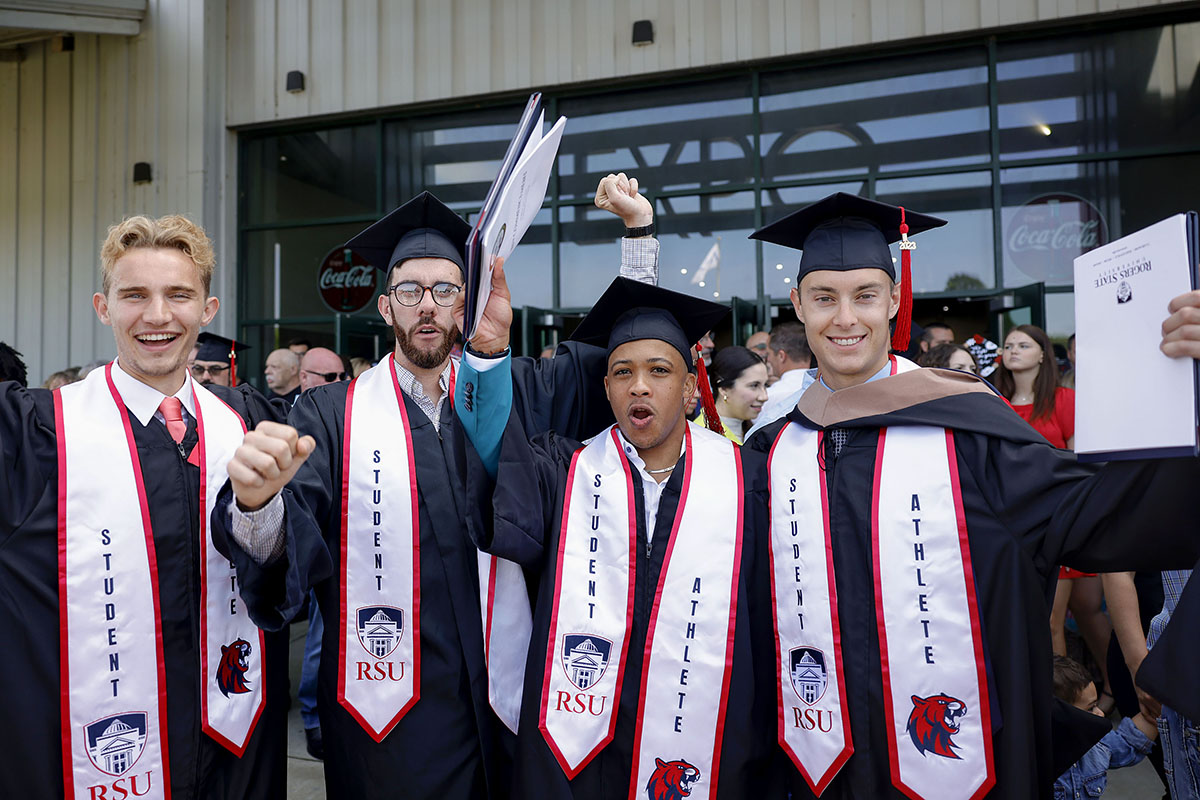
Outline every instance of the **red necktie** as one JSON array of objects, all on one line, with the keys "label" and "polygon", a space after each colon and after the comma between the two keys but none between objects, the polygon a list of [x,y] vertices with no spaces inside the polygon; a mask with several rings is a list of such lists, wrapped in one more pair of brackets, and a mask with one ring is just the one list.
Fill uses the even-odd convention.
[{"label": "red necktie", "polygon": [[182,417],[182,405],[178,397],[164,397],[158,409],[163,414],[168,432],[177,444],[181,444],[186,433],[187,426]]},{"label": "red necktie", "polygon": [[[182,445],[187,429],[187,424],[183,419],[181,401],[176,397],[164,397],[159,407],[159,411],[163,414],[168,433],[179,447],[181,454],[185,453]],[[199,466],[199,448],[193,448],[187,456],[187,462],[192,465]]]}]

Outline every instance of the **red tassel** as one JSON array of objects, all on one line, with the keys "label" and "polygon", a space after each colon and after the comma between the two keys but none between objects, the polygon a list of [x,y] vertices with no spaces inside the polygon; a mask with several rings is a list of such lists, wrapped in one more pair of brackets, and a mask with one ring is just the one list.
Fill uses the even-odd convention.
[{"label": "red tassel", "polygon": [[892,339],[892,349],[897,352],[905,352],[909,349],[912,319],[912,303],[911,250],[915,249],[915,244],[909,241],[907,235],[909,229],[905,221],[905,213],[904,208],[900,207],[901,220],[899,230],[901,237],[900,247],[901,269],[901,296],[899,309],[896,318],[896,324]]},{"label": "red tassel", "polygon": [[708,429],[719,434],[724,434],[724,427],[716,407],[704,362],[701,355],[702,349],[699,345],[695,345],[698,384],[703,412],[705,419],[705,424]]},{"label": "red tassel", "polygon": [[236,350],[232,346],[229,354],[230,362],[230,387],[237,387],[236,357]]}]

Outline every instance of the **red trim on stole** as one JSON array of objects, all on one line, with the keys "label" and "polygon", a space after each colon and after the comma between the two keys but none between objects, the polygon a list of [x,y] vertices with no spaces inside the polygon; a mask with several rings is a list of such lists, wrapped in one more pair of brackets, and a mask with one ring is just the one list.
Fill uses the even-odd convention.
[{"label": "red trim on stole", "polygon": [[[105,367],[105,377],[121,417],[129,448],[143,523],[152,588],[153,608],[155,628],[159,700],[159,721],[165,798],[170,798],[169,757],[165,671],[156,554],[142,470],[127,410],[111,378],[112,362]],[[59,431],[60,440],[63,434]]]},{"label": "red trim on stole", "polygon": [[[547,645],[539,712],[539,728],[550,750],[569,780],[577,776],[614,737],[628,650],[629,635],[632,623],[638,552],[636,534],[637,526],[632,477],[628,462],[625,458],[614,426],[609,432],[619,454],[627,482],[628,514],[630,528],[629,551],[629,575],[625,629],[614,692],[614,705],[607,734],[573,771],[569,768],[565,758],[549,733],[546,724],[551,669],[556,659],[557,639],[552,639]],[[549,630],[551,638],[556,636],[558,615],[567,523],[577,462],[584,448],[580,448],[574,454],[568,471],[559,534],[559,544],[556,562],[555,591]]]},{"label": "red trim on stole", "polygon": [[731,680],[737,609],[744,527],[744,485],[739,446],[733,446],[733,452],[737,483],[737,530],[733,562],[731,596],[724,673],[714,743],[710,784],[710,797],[714,796],[718,785],[721,747],[723,743],[724,725],[727,708],[729,688]]},{"label": "red trim on stole", "polygon": [[[265,680],[266,674],[265,640],[262,630],[258,628],[258,649],[260,664],[260,700],[246,735],[245,742],[239,746],[214,729],[209,720],[207,686],[211,677],[208,671],[207,631],[207,556],[209,519],[205,512],[207,493],[207,467],[203,417],[199,401],[194,399],[198,441],[193,453],[196,457],[200,471],[199,489],[200,537],[200,624],[202,730],[213,739],[238,757],[242,757],[265,707],[266,689]],[[237,417],[245,434],[246,428],[243,418],[219,398],[216,398]]]},{"label": "red trim on stole", "polygon": [[[774,643],[776,684],[777,716],[777,740],[784,751],[799,769],[799,765],[796,758],[787,745],[785,738],[785,717],[783,709],[781,647],[778,627],[778,612],[776,598],[775,562],[773,548],[768,537],[767,551],[770,582],[770,590]],[[786,420],[768,452],[768,482],[769,480],[770,468],[775,452],[784,432],[791,423]],[[768,530],[772,519],[771,508],[774,499],[768,491]]]},{"label": "red trim on stole", "polygon": [[[778,716],[778,742],[815,794],[820,796],[854,752],[849,713],[846,697],[846,686],[841,648],[840,621],[838,613],[836,582],[825,469],[819,469],[828,587],[830,605],[835,667],[838,682],[844,744],[843,750],[819,779],[813,780],[785,739],[786,722],[784,714],[783,696],[782,653],[779,639],[776,594],[774,548],[768,545],[775,650],[776,689]],[[780,431],[768,454],[768,476],[775,451],[787,427],[793,423],[787,422]],[[818,458],[823,449],[824,432],[818,430],[817,448]],[[772,501],[769,496],[768,513]]]},{"label": "red trim on stole", "polygon": [[[685,428],[685,468],[677,507],[659,576],[648,624],[644,649],[640,683],[639,700],[645,697],[649,663],[663,588],[689,492],[693,461],[693,451],[690,426]],[[639,709],[632,750],[634,759],[638,758],[644,718]],[[635,773],[632,777],[629,797],[633,800],[639,788],[636,784],[638,777]]]},{"label": "red trim on stole", "polygon": [[965,581],[965,592],[970,615],[974,651],[978,678],[981,720],[987,777],[980,787],[972,796],[971,800],[985,796],[994,786],[996,781],[992,740],[992,727],[990,717],[990,698],[982,642],[982,634],[964,509],[953,432],[948,428],[945,432],[947,446],[949,469],[954,502]]},{"label": "red trim on stole", "polygon": [[885,726],[887,731],[889,768],[893,786],[913,800],[924,800],[903,784],[899,772],[898,746],[896,738],[888,656],[887,640],[882,603],[882,596],[879,533],[879,497],[884,447],[887,429],[879,430],[872,488],[871,531],[874,596],[879,645],[885,719]]},{"label": "red trim on stole", "polygon": [[[834,561],[833,554],[826,473],[822,469],[819,473],[828,585],[831,612],[832,634],[836,662],[835,666],[839,687],[839,700],[842,717],[844,749],[826,772],[813,787],[816,794],[820,796],[854,752],[846,690],[846,684],[843,663]],[[820,433],[817,446],[819,453],[823,445],[824,434]]]},{"label": "red trim on stole", "polygon": [[52,393],[54,408],[57,452],[58,484],[58,538],[57,549],[58,561],[60,648],[60,702],[61,732],[65,796],[66,800],[74,800],[73,757],[71,745],[68,641],[68,612],[66,600],[66,499],[67,489],[66,466],[66,452],[61,389],[55,389]]},{"label": "red trim on stole", "polygon": [[365,731],[371,732],[361,716],[348,704],[345,694],[346,669],[345,664],[347,601],[347,527],[351,425],[354,394],[358,378],[354,378],[348,385],[344,417],[340,517],[339,555],[340,561],[339,570],[340,576],[338,626],[338,680],[337,693],[338,701]]}]

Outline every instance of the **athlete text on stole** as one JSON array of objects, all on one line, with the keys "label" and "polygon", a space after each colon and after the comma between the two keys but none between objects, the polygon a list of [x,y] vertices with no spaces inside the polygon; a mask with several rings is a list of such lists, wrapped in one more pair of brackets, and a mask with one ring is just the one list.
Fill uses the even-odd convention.
[{"label": "athlete text on stole", "polygon": [[[911,503],[911,511],[918,515],[912,518],[914,535],[913,548],[913,556],[916,586],[918,590],[928,588],[922,577],[922,565],[926,559],[924,543],[920,541],[920,525],[921,521],[919,496],[913,493]],[[928,592],[918,591],[917,598],[917,606],[921,614],[929,614],[928,599]],[[925,645],[924,650],[925,662],[930,665],[935,664],[933,649],[932,645]],[[930,639],[930,619],[919,619],[924,639]]]}]

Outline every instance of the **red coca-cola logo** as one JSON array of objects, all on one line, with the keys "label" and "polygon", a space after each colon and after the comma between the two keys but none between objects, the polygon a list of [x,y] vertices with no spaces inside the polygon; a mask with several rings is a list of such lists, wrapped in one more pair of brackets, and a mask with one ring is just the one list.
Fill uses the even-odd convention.
[{"label": "red coca-cola logo", "polygon": [[1008,223],[1005,233],[1005,246],[1009,262],[1024,274],[1037,281],[1055,284],[1070,284],[1073,279],[1073,262],[1076,257],[1108,242],[1107,226],[1098,209],[1086,199],[1065,193],[1039,195],[1018,208]]},{"label": "red coca-cola logo", "polygon": [[363,257],[347,248],[339,247],[330,251],[322,261],[319,271],[318,289],[325,305],[335,312],[349,313],[360,310],[376,298],[377,271]]}]

